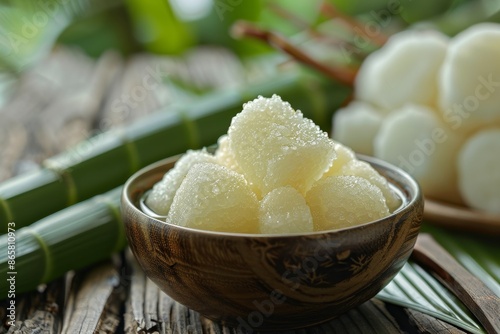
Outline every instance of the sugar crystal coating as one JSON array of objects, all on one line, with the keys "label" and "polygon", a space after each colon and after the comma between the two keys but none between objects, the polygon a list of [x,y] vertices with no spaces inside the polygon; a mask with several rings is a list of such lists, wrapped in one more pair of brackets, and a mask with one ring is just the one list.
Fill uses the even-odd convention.
[{"label": "sugar crystal coating", "polygon": [[391,212],[398,208],[401,204],[401,200],[392,190],[389,185],[387,180],[382,176],[366,162],[357,160],[353,160],[343,166],[339,173],[342,175],[350,175],[362,177],[380,189],[386,201],[386,203]]},{"label": "sugar crystal coating", "polygon": [[264,195],[275,188],[290,185],[303,194],[320,178],[325,171],[329,169],[335,157],[334,144],[329,140],[328,135],[310,120],[303,117],[302,112],[293,110],[289,104],[282,101],[279,96],[273,94],[272,98],[260,97],[244,105],[243,111],[234,117],[228,132],[230,146],[238,164],[243,171],[248,181],[260,188]]},{"label": "sugar crystal coating", "polygon": [[161,181],[154,185],[153,189],[146,199],[146,205],[157,214],[162,215],[167,215],[173,200],[175,194],[181,183],[191,167],[198,163],[205,162],[216,162],[216,158],[204,149],[197,151],[189,150],[178,160],[174,167],[166,173]]},{"label": "sugar crystal coating", "polygon": [[[229,145],[229,139],[227,135],[222,135],[218,140],[218,147],[215,153],[216,160],[220,164],[243,175],[244,173],[238,164],[231,149]],[[254,192],[258,198],[261,198],[261,192],[259,188],[250,182],[249,181],[249,186]]]},{"label": "sugar crystal coating", "polygon": [[354,152],[349,147],[345,146],[338,142],[334,142],[337,155],[337,157],[329,170],[323,175],[322,179],[335,175],[350,175],[362,177],[379,188],[382,192],[386,201],[386,203],[391,212],[398,208],[401,203],[400,199],[390,187],[387,180],[382,176],[372,167],[368,163],[358,160]]},{"label": "sugar crystal coating", "polygon": [[385,179],[366,163],[358,161],[350,148],[332,140],[310,120],[303,117],[302,112],[294,110],[277,95],[270,98],[260,97],[244,105],[242,112],[233,118],[228,134],[218,138],[218,148],[213,156],[205,151],[188,151],[153,189],[146,203],[155,212],[167,215],[167,223],[198,229],[239,233],[259,233],[274,234],[305,233],[347,227],[379,219],[389,214],[388,203],[392,210],[399,203],[399,198],[395,197]]},{"label": "sugar crystal coating", "polygon": [[267,194],[260,203],[259,214],[260,232],[267,234],[277,234],[296,233],[313,232],[313,222],[310,210],[303,196],[296,190],[293,187],[287,186],[275,189]]},{"label": "sugar crystal coating", "polygon": [[357,176],[331,176],[317,182],[307,194],[306,201],[310,208],[314,223],[314,227],[316,231],[335,229],[349,227],[373,221],[389,215],[389,211],[382,193],[380,189],[369,182],[365,179]]},{"label": "sugar crystal coating", "polygon": [[333,175],[338,174],[342,167],[351,161],[356,160],[356,156],[354,152],[348,147],[338,142],[333,141],[336,154],[336,158],[333,163],[329,170],[321,177],[324,178]]},{"label": "sugar crystal coating", "polygon": [[241,169],[238,165],[229,145],[229,139],[227,135],[224,135],[219,138],[217,143],[218,145],[215,155],[218,163],[241,174],[242,173]]},{"label": "sugar crystal coating", "polygon": [[192,228],[226,232],[249,233],[258,233],[258,201],[255,194],[250,189],[245,179],[242,175],[223,166],[212,163],[200,163],[192,166],[176,193],[166,221],[170,223]]}]

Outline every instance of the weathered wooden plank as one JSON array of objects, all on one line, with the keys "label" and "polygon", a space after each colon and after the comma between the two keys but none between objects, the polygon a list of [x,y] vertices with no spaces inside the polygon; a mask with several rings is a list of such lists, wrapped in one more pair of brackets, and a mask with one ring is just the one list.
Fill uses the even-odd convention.
[{"label": "weathered wooden plank", "polygon": [[2,158],[0,162],[0,181],[23,171],[35,168],[41,161],[66,149],[87,137],[91,134],[101,108],[102,101],[113,78],[120,69],[121,63],[120,57],[115,52],[109,52],[100,57],[97,62],[78,51],[63,47],[55,50],[50,56],[32,69],[24,73],[19,80],[16,92],[12,98],[0,111],[2,118],[0,125],[0,145],[2,152]]},{"label": "weathered wooden plank", "polygon": [[125,303],[125,312],[123,316],[124,320],[124,325],[123,332],[126,334],[139,333],[139,327],[137,322],[133,314],[132,306],[130,296],[128,297]]},{"label": "weathered wooden plank", "polygon": [[122,290],[115,288],[107,302],[97,325],[95,332],[100,333],[114,333],[117,331],[122,320],[122,308],[125,297]]},{"label": "weathered wooden plank", "polygon": [[172,328],[172,332],[176,334],[184,333],[195,334],[199,334],[203,333],[203,329],[200,320],[201,316],[196,312],[187,308],[183,305],[175,302],[172,308],[171,318],[172,316],[171,323],[173,324]]},{"label": "weathered wooden plank", "polygon": [[418,333],[429,333],[452,334],[464,334],[467,333],[447,323],[437,319],[431,317],[425,314],[409,309],[405,309],[406,313],[408,316],[409,321],[415,328]]},{"label": "weathered wooden plank", "polygon": [[23,296],[21,301],[16,308],[16,316],[18,320],[15,325],[9,328],[7,334],[19,334],[40,332],[46,334],[59,334],[62,326],[62,315],[64,307],[65,286],[64,279],[59,279],[48,285],[43,292],[34,292]]},{"label": "weathered wooden plank", "polygon": [[161,292],[157,286],[150,280],[146,278],[145,283],[145,287],[144,292],[145,290],[143,305],[144,303],[144,312],[145,326],[147,329],[158,328],[160,321],[158,314],[158,299]]},{"label": "weathered wooden plank", "polygon": [[131,279],[130,288],[127,300],[127,314],[125,317],[126,321],[125,326],[125,333],[134,333],[143,331],[146,327],[144,305],[144,300],[146,285],[146,277],[143,271],[139,267],[129,250],[127,253],[127,262],[130,267]]},{"label": "weathered wooden plank", "polygon": [[62,334],[92,333],[97,330],[102,318],[103,312],[107,311],[110,312],[113,307],[107,306],[111,299],[113,291],[119,284],[119,275],[114,265],[110,261],[91,268],[88,272],[82,274],[81,281],[74,284],[68,300],[68,304],[65,311],[66,313],[62,330]]},{"label": "weathered wooden plank", "polygon": [[88,80],[76,89],[57,96],[54,100],[41,111],[40,126],[36,131],[36,135],[39,143],[43,145],[46,151],[60,152],[74,146],[81,141],[87,138],[93,133],[93,129],[100,113],[102,102],[113,80],[122,67],[122,62],[121,57],[116,53],[111,51],[102,55],[97,61],[88,75]]}]

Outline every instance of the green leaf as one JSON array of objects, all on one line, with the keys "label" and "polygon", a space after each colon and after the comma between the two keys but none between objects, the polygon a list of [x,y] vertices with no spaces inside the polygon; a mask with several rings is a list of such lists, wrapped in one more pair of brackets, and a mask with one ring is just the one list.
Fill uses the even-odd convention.
[{"label": "green leaf", "polygon": [[440,30],[446,34],[452,36],[475,24],[482,22],[500,22],[500,5],[497,1],[487,0],[482,1],[478,0],[470,1],[465,1],[457,0],[455,5],[447,11],[441,15],[431,18],[427,21],[418,23],[423,27]]},{"label": "green leaf", "polygon": [[437,1],[433,0],[419,1],[403,0],[401,4],[402,10],[400,14],[405,21],[409,23],[414,23],[423,20],[431,18],[442,14],[448,10],[452,4],[452,0]]},{"label": "green leaf", "polygon": [[424,231],[431,233],[434,237],[461,265],[483,281],[494,293],[500,297],[500,247],[497,239],[483,235],[478,235],[449,231],[445,229],[430,225],[424,225]]},{"label": "green leaf", "polygon": [[322,0],[316,0],[304,2],[300,1],[293,2],[285,0],[266,0],[262,11],[260,15],[259,22],[267,29],[289,36],[295,35],[303,32],[305,27],[300,25],[297,21],[312,27],[319,19]]},{"label": "green leaf", "polygon": [[[481,325],[457,297],[456,297],[433,276],[417,264],[410,260],[392,282],[383,289],[377,296],[381,300],[416,310],[447,322],[472,333],[486,333]],[[500,256],[500,245],[492,239],[482,236],[473,235],[450,231],[430,225],[424,225],[423,230],[429,233],[463,266],[481,280],[496,294],[500,297]]]},{"label": "green leaf", "polygon": [[409,261],[395,278],[376,296],[381,300],[412,309],[416,310],[447,322],[468,331],[472,333],[485,333],[481,326],[461,302],[432,276],[418,265],[411,261]]},{"label": "green leaf", "polygon": [[141,46],[132,36],[132,25],[124,7],[119,6],[103,12],[80,19],[74,20],[60,35],[56,43],[59,44],[75,46],[86,54],[92,57],[97,58],[110,49],[116,50],[126,56],[138,51]]},{"label": "green leaf", "polygon": [[54,0],[41,1],[25,0],[18,0],[0,4],[0,45],[0,71],[19,72],[40,60],[49,52],[60,34],[74,19],[87,16],[115,5],[121,0],[101,2],[96,0],[72,0],[63,2]]},{"label": "green leaf", "polygon": [[388,0],[376,0],[372,1],[358,0],[329,0],[329,2],[342,12],[347,14],[354,15],[369,12],[373,10],[378,10],[383,8],[388,5]]},{"label": "green leaf", "polygon": [[[239,20],[254,21],[260,21],[260,17],[263,7],[262,0],[245,1],[241,0],[234,0],[230,1],[222,0],[205,0],[208,5],[205,15],[198,18],[186,21],[196,34],[199,44],[210,44],[221,45],[229,48],[241,56],[250,56],[258,54],[270,52],[272,50],[269,46],[254,40],[246,39],[236,40],[230,34],[230,30],[233,24]],[[188,2],[181,0],[169,0],[173,5]]]},{"label": "green leaf", "polygon": [[189,27],[180,20],[175,14],[169,2],[165,0],[151,0],[147,1],[139,0],[126,0],[127,6],[129,14],[134,22],[135,36],[148,50],[155,53],[170,54],[179,54],[194,44],[195,38]]}]

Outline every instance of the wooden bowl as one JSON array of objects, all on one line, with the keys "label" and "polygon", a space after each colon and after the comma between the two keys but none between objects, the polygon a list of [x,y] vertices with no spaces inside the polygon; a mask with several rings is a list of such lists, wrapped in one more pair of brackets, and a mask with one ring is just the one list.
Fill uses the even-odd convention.
[{"label": "wooden bowl", "polygon": [[209,318],[245,331],[299,328],[327,321],[366,301],[376,295],[400,270],[412,251],[421,223],[423,211],[423,202],[418,185],[408,174],[393,166],[373,158],[363,157],[368,162],[387,178],[402,197],[403,205],[388,217],[351,228],[303,234],[277,235],[226,233],[191,229],[174,225],[148,216],[139,209],[139,199],[174,165],[176,158],[167,159],[140,170],[127,181],[122,194],[122,213],[130,247],[147,276],[172,298]]}]

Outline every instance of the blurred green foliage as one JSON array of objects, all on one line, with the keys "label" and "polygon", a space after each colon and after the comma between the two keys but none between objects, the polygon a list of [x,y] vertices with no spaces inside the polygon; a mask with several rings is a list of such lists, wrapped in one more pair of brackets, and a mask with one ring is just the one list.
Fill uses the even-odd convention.
[{"label": "blurred green foliage", "polygon": [[450,7],[455,0],[443,0],[439,1],[433,0],[422,0],[418,1],[410,0],[401,0],[401,16],[405,21],[409,23],[413,23],[437,16],[446,12]]},{"label": "blurred green foliage", "polygon": [[76,20],[62,32],[57,41],[58,43],[80,47],[89,55],[97,58],[104,52],[109,49],[117,50],[126,56],[143,48],[138,41],[130,36],[134,35],[129,21],[128,14],[123,6],[118,6],[92,16]]},{"label": "blurred green foliage", "polygon": [[47,54],[64,30],[74,22],[87,17],[92,17],[100,13],[115,7],[120,4],[122,0],[111,0],[103,2],[96,0],[73,0],[69,1],[57,0],[15,0],[7,1],[3,0],[0,4],[0,71],[19,72],[35,63]]},{"label": "blurred green foliage", "polygon": [[[375,0],[318,0],[302,1],[270,0],[112,0],[105,1],[90,0],[2,0],[0,4],[0,71],[19,72],[35,63],[49,51],[55,43],[76,45],[95,58],[109,48],[117,49],[125,55],[142,50],[160,54],[180,54],[196,45],[219,45],[229,48],[242,57],[271,52],[272,48],[260,42],[248,39],[236,40],[230,34],[231,26],[240,19],[250,21],[262,27],[294,38],[294,41],[306,42],[311,36],[303,33],[312,30],[331,29],[326,34],[331,40],[335,38],[349,41],[349,35],[341,24],[328,24],[332,17],[326,14],[322,8],[325,3],[332,5],[339,12],[359,19],[362,23],[376,20],[389,13],[394,18],[390,33],[407,27],[412,24],[436,28],[452,35],[472,24],[481,21],[500,21],[500,2],[496,0]],[[310,46],[312,52],[328,54],[329,48]]]},{"label": "blurred green foliage", "polygon": [[195,37],[190,27],[182,22],[172,9],[172,7],[168,1],[148,0],[126,0],[126,5],[133,24],[134,32],[134,37],[149,51],[162,54],[175,54],[183,51],[195,43]]}]

